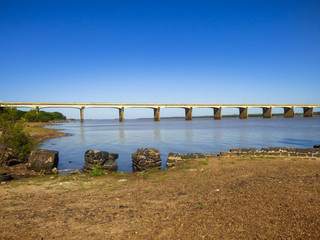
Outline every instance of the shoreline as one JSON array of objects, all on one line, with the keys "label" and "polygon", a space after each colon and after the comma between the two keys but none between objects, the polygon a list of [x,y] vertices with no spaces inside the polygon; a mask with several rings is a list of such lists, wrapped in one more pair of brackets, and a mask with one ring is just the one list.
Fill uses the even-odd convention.
[{"label": "shoreline", "polygon": [[[30,136],[37,146],[36,149],[40,147],[42,143],[50,139],[63,137],[70,136],[70,134],[62,132],[59,132],[64,129],[59,129],[45,128],[46,126],[55,125],[56,123],[60,123],[60,121],[58,122],[27,122],[22,124],[27,128],[25,128],[25,132],[30,135]],[[26,163],[22,163],[7,167],[3,166],[0,166],[0,173],[9,173],[14,179],[10,181],[14,181],[21,178],[26,178],[35,177],[44,174],[31,170],[27,170],[26,167]]]},{"label": "shoreline", "polygon": [[68,136],[70,136],[70,134],[62,132],[59,132],[64,129],[58,129],[46,128],[46,126],[54,125],[58,125],[56,124],[62,122],[27,122],[23,124],[26,126],[26,131],[37,144],[40,144],[50,139]]}]

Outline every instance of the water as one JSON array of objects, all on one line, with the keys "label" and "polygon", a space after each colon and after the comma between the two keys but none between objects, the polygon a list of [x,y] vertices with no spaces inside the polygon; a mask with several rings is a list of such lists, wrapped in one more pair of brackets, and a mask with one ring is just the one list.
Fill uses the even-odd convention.
[{"label": "water", "polygon": [[169,152],[180,153],[211,153],[216,154],[222,151],[229,151],[230,148],[249,148],[276,147],[290,147],[309,148],[316,144],[320,144],[320,117],[309,118],[297,117],[290,119],[279,118],[274,119],[250,118],[247,120],[241,120],[237,118],[223,118],[222,120],[204,119],[195,119],[191,121],[186,121],[183,119],[162,119],[158,122],[154,122],[152,119],[138,120],[127,120],[123,123],[120,123],[116,120],[87,120],[82,125],[80,122],[64,123],[49,127],[54,128],[58,128],[71,135],[67,137],[52,139],[45,142],[40,148],[55,150],[59,151],[60,162],[58,167],[61,173],[69,172],[83,167],[85,151],[90,149],[97,150],[101,150],[119,154],[118,165],[118,171],[131,172],[131,154],[139,148],[150,147],[158,149],[161,155],[162,163],[162,167],[165,167],[167,157]]}]

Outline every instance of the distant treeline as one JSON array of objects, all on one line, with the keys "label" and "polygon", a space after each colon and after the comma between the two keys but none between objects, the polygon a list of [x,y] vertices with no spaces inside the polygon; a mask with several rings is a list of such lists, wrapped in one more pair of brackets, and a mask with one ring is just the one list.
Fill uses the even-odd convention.
[{"label": "distant treeline", "polygon": [[37,112],[36,110],[24,111],[18,110],[14,108],[13,109],[7,108],[3,108],[1,112],[0,110],[0,115],[1,115],[6,119],[12,119],[15,121],[20,120],[24,120],[30,122],[46,122],[58,120],[66,120],[66,116],[59,112],[51,112],[41,111]]}]

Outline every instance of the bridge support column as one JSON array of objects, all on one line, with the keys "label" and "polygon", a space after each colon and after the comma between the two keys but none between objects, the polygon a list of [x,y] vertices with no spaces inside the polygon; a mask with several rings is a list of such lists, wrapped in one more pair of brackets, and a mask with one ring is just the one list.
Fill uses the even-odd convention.
[{"label": "bridge support column", "polygon": [[294,116],[294,111],[293,107],[285,107],[284,110],[284,118],[293,118]]},{"label": "bridge support column", "polygon": [[239,110],[239,118],[242,119],[248,119],[248,107],[240,107]]},{"label": "bridge support column", "polygon": [[156,108],[153,108],[154,112],[154,121],[160,121],[160,107]]},{"label": "bridge support column", "polygon": [[222,118],[222,108],[220,107],[218,108],[213,108],[214,112],[214,119],[217,120],[221,120]]},{"label": "bridge support column", "polygon": [[185,120],[192,120],[192,107],[188,108],[185,108]]},{"label": "bridge support column", "polygon": [[124,122],[124,107],[120,108],[119,109],[119,122]]},{"label": "bridge support column", "polygon": [[265,107],[263,107],[263,118],[272,118],[272,108],[270,107],[271,108]]},{"label": "bridge support column", "polygon": [[313,117],[313,107],[305,107],[303,108],[304,112],[304,117]]},{"label": "bridge support column", "polygon": [[37,106],[36,108],[35,106],[37,120],[38,120],[40,108]]},{"label": "bridge support column", "polygon": [[83,123],[84,121],[84,107],[81,107],[80,110],[80,122]]}]

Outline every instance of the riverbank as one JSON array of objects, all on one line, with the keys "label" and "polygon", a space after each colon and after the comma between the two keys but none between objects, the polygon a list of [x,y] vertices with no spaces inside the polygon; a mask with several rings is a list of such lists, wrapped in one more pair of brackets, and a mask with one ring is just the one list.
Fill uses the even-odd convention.
[{"label": "riverbank", "polygon": [[56,129],[46,128],[46,126],[54,125],[55,124],[59,122],[28,122],[24,124],[26,127],[25,131],[30,135],[35,142],[39,144],[47,140],[54,138],[63,137],[69,135],[66,133],[60,132],[61,129]]},{"label": "riverbank", "polygon": [[9,239],[51,239],[55,238],[72,239],[221,239],[316,239],[320,234],[320,219],[320,159],[313,160],[298,158],[262,156],[256,157],[226,156],[185,162],[173,168],[161,170],[154,170],[138,173],[113,173],[98,177],[91,177],[87,174],[46,176],[42,176],[9,182],[0,186],[1,215],[0,238]]},{"label": "riverbank", "polygon": [[[62,129],[56,129],[46,128],[46,126],[53,125],[59,122],[27,122],[23,124],[27,127],[25,129],[26,133],[30,135],[33,140],[38,146],[40,145],[47,140],[54,138],[64,137],[69,135],[69,134],[62,132],[59,131]],[[26,164],[24,163],[20,163],[22,164],[18,164],[8,167],[4,166],[0,166],[0,173],[10,173],[12,177],[16,179],[18,178],[31,177],[41,175],[41,173],[26,169]]]}]

